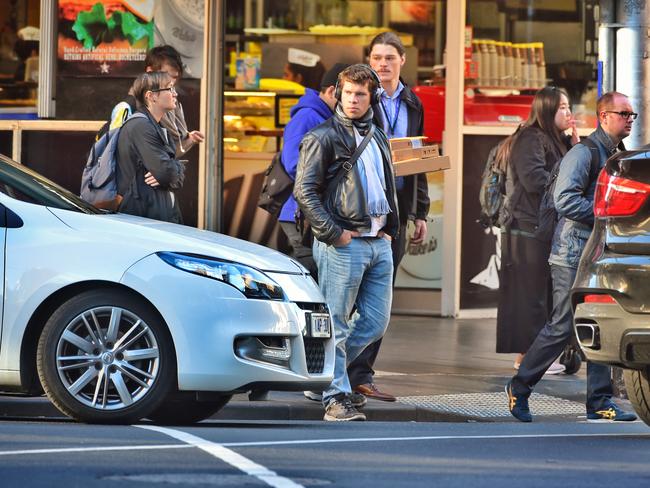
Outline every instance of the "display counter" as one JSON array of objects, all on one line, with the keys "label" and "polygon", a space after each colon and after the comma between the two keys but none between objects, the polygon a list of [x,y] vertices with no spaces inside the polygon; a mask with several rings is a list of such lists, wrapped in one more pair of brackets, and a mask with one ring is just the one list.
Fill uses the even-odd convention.
[{"label": "display counter", "polygon": [[224,230],[226,234],[287,252],[288,248],[283,233],[279,231],[276,218],[272,217],[269,213],[257,207],[257,202],[263,183],[264,173],[274,156],[274,152],[242,152],[224,151],[223,216]]}]

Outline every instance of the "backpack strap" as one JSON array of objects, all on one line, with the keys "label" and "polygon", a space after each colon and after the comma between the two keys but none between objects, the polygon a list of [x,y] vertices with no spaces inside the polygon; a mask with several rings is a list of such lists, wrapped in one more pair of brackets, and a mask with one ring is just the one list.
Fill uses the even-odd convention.
[{"label": "backpack strap", "polygon": [[600,153],[599,149],[597,145],[594,141],[589,138],[586,138],[579,143],[591,150],[590,171],[589,173],[590,177],[590,182],[596,180],[600,172]]}]

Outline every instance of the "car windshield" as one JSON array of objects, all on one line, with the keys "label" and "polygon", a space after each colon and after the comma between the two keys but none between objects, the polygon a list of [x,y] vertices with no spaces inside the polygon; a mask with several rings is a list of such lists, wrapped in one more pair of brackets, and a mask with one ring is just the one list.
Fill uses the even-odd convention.
[{"label": "car windshield", "polygon": [[77,196],[47,179],[30,169],[11,160],[0,154],[0,192],[14,199],[31,203],[59,209],[68,210],[91,214],[99,214],[103,212],[82,200]]}]

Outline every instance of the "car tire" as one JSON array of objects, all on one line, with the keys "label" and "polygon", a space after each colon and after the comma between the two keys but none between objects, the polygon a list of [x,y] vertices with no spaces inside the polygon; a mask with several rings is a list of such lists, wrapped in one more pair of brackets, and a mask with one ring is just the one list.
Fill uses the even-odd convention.
[{"label": "car tire", "polygon": [[205,401],[198,401],[194,399],[174,400],[165,401],[161,404],[152,412],[147,417],[155,423],[163,425],[189,425],[208,418],[223,408],[231,399],[233,395],[225,395],[217,400]]},{"label": "car tire", "polygon": [[650,426],[650,367],[647,367],[643,370],[624,370],[624,381],[627,392],[628,398],[637,414],[642,421]]},{"label": "car tire", "polygon": [[40,337],[37,352],[37,367],[40,380],[48,397],[61,412],[79,421],[90,423],[128,424],[145,417],[167,397],[176,376],[175,355],[170,334],[165,323],[150,305],[125,291],[104,289],[84,292],[71,298],[54,311],[46,323]]}]

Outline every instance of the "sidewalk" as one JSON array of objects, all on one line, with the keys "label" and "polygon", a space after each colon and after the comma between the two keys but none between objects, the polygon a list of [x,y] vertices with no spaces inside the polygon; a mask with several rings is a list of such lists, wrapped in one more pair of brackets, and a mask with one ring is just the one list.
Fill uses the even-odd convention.
[{"label": "sidewalk", "polygon": [[[369,400],[364,410],[369,420],[384,421],[515,421],[508,412],[503,386],[514,371],[512,367],[515,355],[495,354],[495,319],[445,319],[441,318],[393,316],[377,362],[376,383],[384,390],[398,396],[398,402],[390,403]],[[250,401],[246,395],[238,395],[214,418],[227,420],[321,420],[324,412],[320,403],[306,399],[301,392],[270,392],[268,401]],[[576,375],[547,376],[539,384],[531,398],[531,409],[536,419],[576,420],[584,416],[585,369],[584,365]],[[37,417],[62,418],[61,414],[44,398],[0,397],[0,417]]]}]

